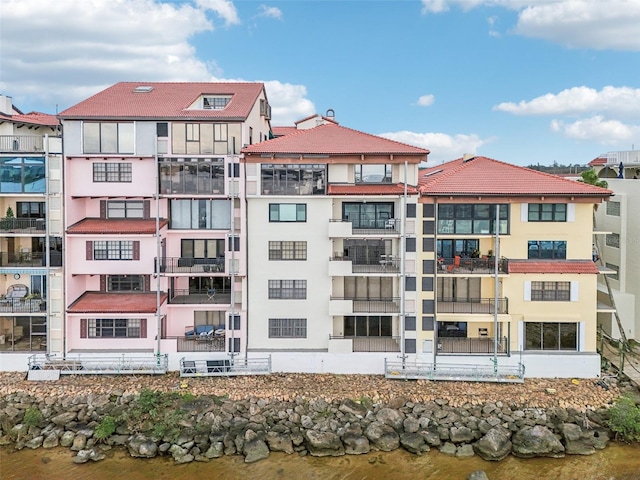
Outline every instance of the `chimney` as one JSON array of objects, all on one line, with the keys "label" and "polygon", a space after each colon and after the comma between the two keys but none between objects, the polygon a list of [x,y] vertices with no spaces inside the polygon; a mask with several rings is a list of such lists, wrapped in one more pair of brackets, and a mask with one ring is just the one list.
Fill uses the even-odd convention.
[{"label": "chimney", "polygon": [[14,114],[12,102],[12,98],[4,95],[0,95],[0,113],[7,115],[12,115]]},{"label": "chimney", "polygon": [[475,157],[475,155],[474,154],[465,153],[462,157],[463,163],[465,163],[469,161],[474,159]]}]

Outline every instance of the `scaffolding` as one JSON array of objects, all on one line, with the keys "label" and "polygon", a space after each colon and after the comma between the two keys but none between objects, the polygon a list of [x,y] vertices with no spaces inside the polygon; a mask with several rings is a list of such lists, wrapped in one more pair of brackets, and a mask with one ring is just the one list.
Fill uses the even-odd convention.
[{"label": "scaffolding", "polygon": [[515,366],[501,366],[496,364],[484,366],[475,364],[451,364],[416,362],[391,361],[385,358],[385,377],[389,379],[410,380],[430,380],[453,381],[506,383],[524,383],[525,366],[521,363]]},{"label": "scaffolding", "polygon": [[180,377],[224,376],[228,377],[232,376],[249,375],[267,375],[271,373],[271,356],[263,358],[248,358],[232,357],[229,359],[220,359],[198,360],[183,358],[180,361]]},{"label": "scaffolding", "polygon": [[31,376],[31,372],[46,371],[57,371],[62,375],[131,375],[144,374],[155,375],[166,374],[168,370],[168,354],[133,355],[109,356],[102,357],[77,355],[73,357],[59,357],[55,355],[41,354],[30,355],[28,363],[30,377],[33,376],[35,380],[43,375],[37,373]]}]

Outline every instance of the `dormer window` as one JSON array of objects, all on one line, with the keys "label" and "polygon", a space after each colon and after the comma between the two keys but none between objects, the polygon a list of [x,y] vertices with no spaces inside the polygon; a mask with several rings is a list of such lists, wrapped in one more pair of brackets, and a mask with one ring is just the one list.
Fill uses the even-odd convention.
[{"label": "dormer window", "polygon": [[231,96],[203,96],[203,108],[206,109],[216,110],[220,110],[224,109],[231,100]]}]

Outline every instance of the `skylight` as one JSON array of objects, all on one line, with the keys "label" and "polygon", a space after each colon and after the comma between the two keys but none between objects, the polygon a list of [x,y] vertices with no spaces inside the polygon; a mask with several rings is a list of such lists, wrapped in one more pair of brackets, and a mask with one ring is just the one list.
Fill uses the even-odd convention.
[{"label": "skylight", "polygon": [[133,92],[136,93],[147,93],[152,91],[153,90],[153,86],[142,85],[134,88]]}]

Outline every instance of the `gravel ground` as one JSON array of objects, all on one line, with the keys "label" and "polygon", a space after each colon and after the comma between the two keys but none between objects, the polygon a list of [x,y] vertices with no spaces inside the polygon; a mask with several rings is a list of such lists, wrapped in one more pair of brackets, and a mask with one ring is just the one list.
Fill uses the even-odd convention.
[{"label": "gravel ground", "polygon": [[460,382],[444,382],[391,380],[377,375],[291,374],[276,373],[267,376],[209,377],[181,379],[176,372],[158,376],[64,376],[57,381],[39,382],[28,382],[24,373],[2,372],[0,376],[0,398],[12,393],[23,392],[36,397],[75,397],[93,394],[135,394],[144,389],[189,392],[195,395],[207,395],[226,396],[233,400],[257,398],[290,401],[298,398],[336,400],[369,398],[375,402],[394,403],[401,401],[426,402],[433,400],[445,400],[452,406],[500,401],[506,405],[521,408],[532,408],[573,407],[580,411],[608,406],[621,394],[615,384],[605,388],[595,380],[547,379],[528,379],[522,384],[503,384]]}]

